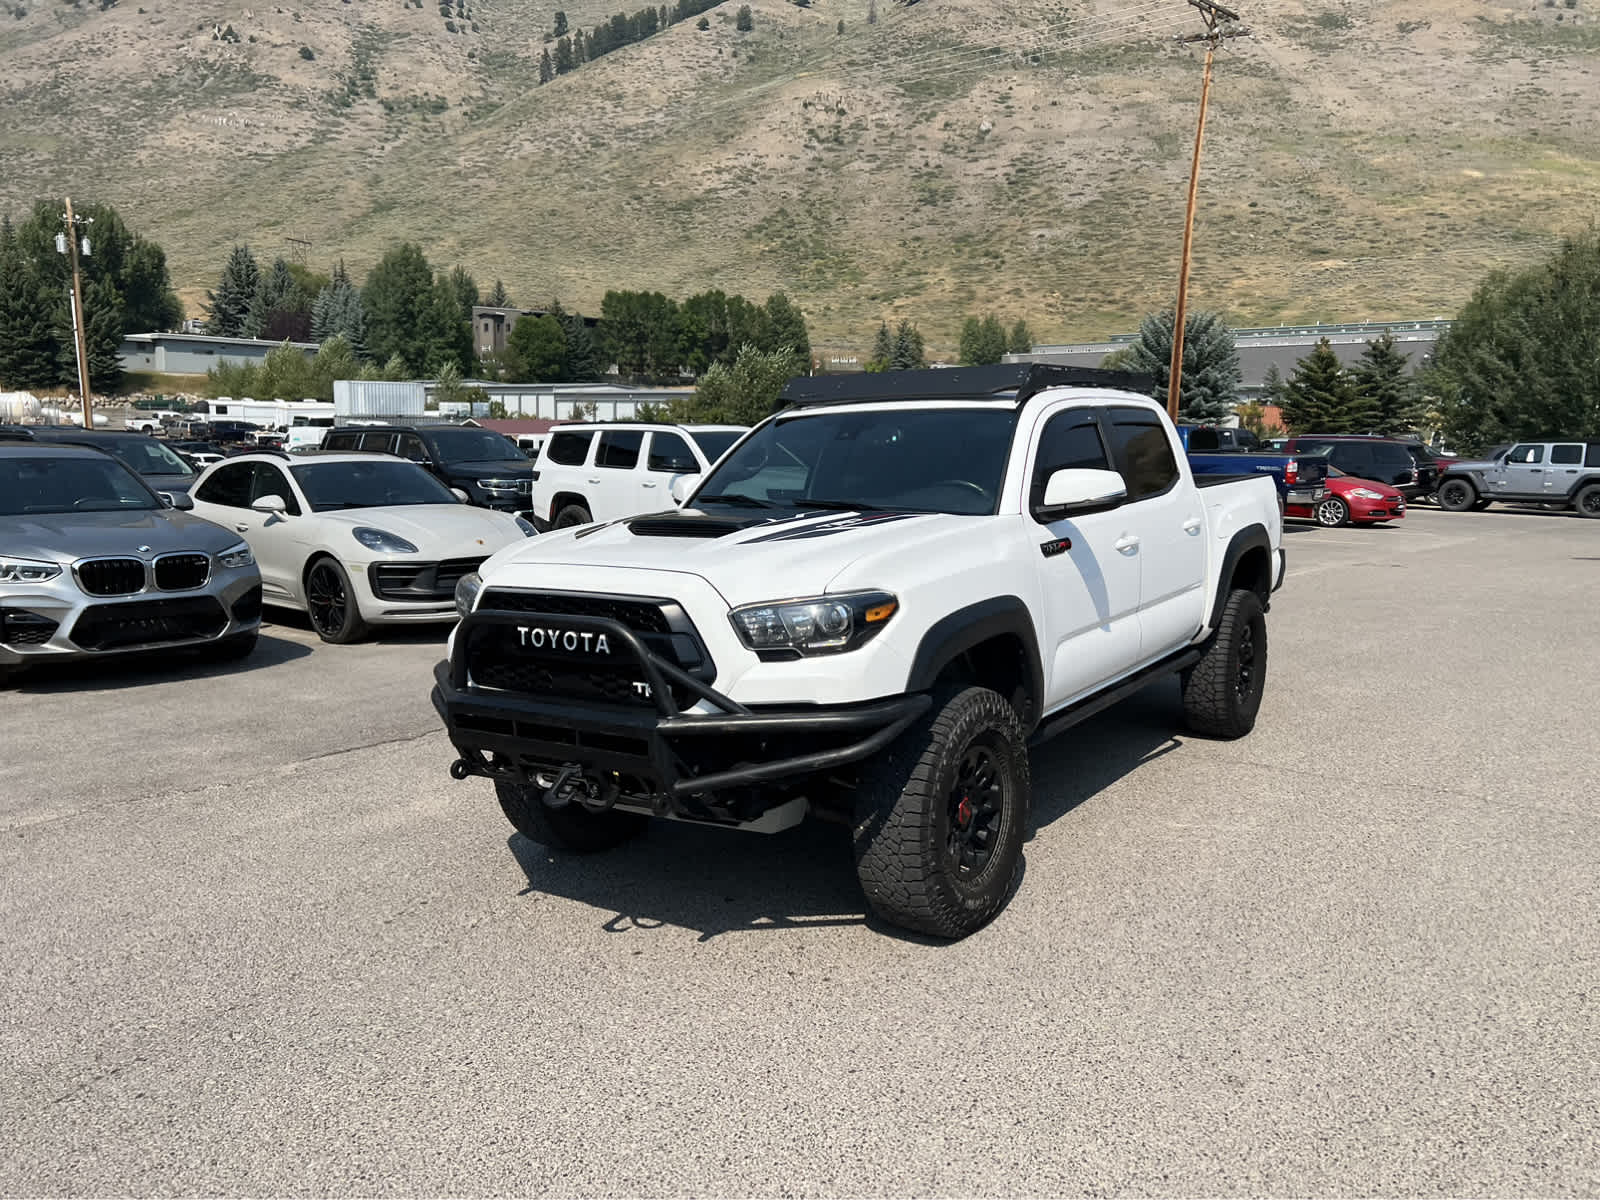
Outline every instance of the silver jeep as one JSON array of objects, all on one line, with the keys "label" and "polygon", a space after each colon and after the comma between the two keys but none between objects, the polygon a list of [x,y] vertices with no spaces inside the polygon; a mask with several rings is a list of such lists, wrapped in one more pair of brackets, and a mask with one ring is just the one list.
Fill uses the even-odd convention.
[{"label": "silver jeep", "polygon": [[1482,510],[1495,501],[1513,504],[1534,504],[1574,510],[1584,517],[1600,518],[1600,441],[1561,440],[1520,442],[1484,460],[1452,462],[1439,479],[1437,497],[1440,507],[1448,511]]}]

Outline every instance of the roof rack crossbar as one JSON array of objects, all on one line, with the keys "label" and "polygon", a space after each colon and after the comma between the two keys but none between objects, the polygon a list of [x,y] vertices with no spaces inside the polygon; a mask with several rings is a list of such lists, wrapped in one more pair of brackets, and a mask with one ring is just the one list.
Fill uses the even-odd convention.
[{"label": "roof rack crossbar", "polygon": [[1050,387],[1098,387],[1150,395],[1154,387],[1153,377],[1124,371],[1031,362],[949,368],[825,376],[798,376],[788,381],[779,397],[779,404],[791,408],[823,405],[934,399],[953,400],[997,400],[1019,405],[1038,392]]}]

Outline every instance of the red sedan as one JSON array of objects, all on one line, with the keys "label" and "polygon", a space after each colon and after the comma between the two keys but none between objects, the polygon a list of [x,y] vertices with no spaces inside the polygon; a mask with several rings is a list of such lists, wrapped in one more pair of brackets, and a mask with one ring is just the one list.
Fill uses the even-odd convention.
[{"label": "red sedan", "polygon": [[1313,518],[1319,525],[1331,527],[1347,524],[1374,524],[1404,517],[1406,504],[1403,494],[1395,488],[1383,483],[1352,476],[1330,465],[1326,485],[1328,494],[1314,505],[1286,505],[1285,516]]}]

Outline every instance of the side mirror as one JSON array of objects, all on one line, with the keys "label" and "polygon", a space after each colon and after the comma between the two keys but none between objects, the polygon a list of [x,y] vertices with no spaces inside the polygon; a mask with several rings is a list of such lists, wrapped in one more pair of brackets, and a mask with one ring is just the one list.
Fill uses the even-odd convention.
[{"label": "side mirror", "polygon": [[284,498],[275,494],[257,497],[251,504],[251,508],[256,511],[271,514],[284,514],[287,510],[287,503]]},{"label": "side mirror", "polygon": [[459,502],[465,504],[470,502],[470,497],[467,492],[459,488],[452,487],[450,490]]},{"label": "side mirror", "polygon": [[698,481],[698,475],[679,475],[673,478],[669,486],[669,493],[675,504],[682,506],[693,491]]},{"label": "side mirror", "polygon": [[157,494],[164,505],[178,511],[191,511],[195,506],[193,498],[187,492],[161,492]]},{"label": "side mirror", "polygon": [[1034,514],[1049,520],[1057,520],[1068,516],[1107,510],[1120,506],[1127,498],[1126,484],[1119,472],[1097,469],[1063,469],[1053,472],[1047,482],[1042,503]]}]

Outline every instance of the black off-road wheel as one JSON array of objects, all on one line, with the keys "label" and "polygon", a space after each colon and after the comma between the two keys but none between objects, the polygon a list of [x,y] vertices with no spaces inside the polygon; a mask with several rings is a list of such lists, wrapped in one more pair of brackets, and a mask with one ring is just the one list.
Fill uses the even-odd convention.
[{"label": "black off-road wheel", "polygon": [[1439,506],[1446,511],[1458,512],[1470,510],[1479,502],[1478,492],[1471,483],[1463,479],[1448,479],[1441,484],[1437,493]]},{"label": "black off-road wheel", "polygon": [[496,781],[497,798],[507,818],[516,830],[531,841],[550,847],[581,853],[593,853],[611,849],[639,835],[649,819],[642,814],[616,810],[593,812],[575,803],[554,809],[544,803],[539,789],[511,783]]},{"label": "black off-road wheel", "polygon": [[1244,736],[1253,729],[1262,699],[1267,667],[1267,635],[1263,604],[1258,594],[1248,589],[1235,589],[1227,597],[1218,629],[1203,651],[1202,658],[1182,676],[1182,699],[1189,729],[1201,735],[1230,739]]},{"label": "black off-road wheel", "polygon": [[551,527],[558,529],[591,524],[593,519],[589,509],[580,504],[570,504],[561,509]]},{"label": "black off-road wheel", "polygon": [[343,567],[333,558],[324,556],[314,561],[306,575],[306,596],[308,616],[315,631],[325,643],[345,644],[359,640],[367,631],[367,625],[361,616],[350,580]]},{"label": "black off-road wheel", "polygon": [[1592,484],[1580,490],[1574,498],[1573,508],[1581,516],[1588,518],[1600,518],[1600,484]]},{"label": "black off-road wheel", "polygon": [[929,712],[896,740],[867,771],[857,796],[854,817],[854,849],[858,876],[870,907],[883,919],[910,930],[950,939],[964,937],[991,920],[1006,903],[1019,878],[1031,799],[1026,742],[1016,712],[1004,698],[989,689],[970,687],[938,693]]},{"label": "black off-road wheel", "polygon": [[1315,510],[1316,521],[1322,527],[1335,527],[1345,525],[1349,519],[1349,509],[1342,497],[1330,496],[1317,503]]}]

